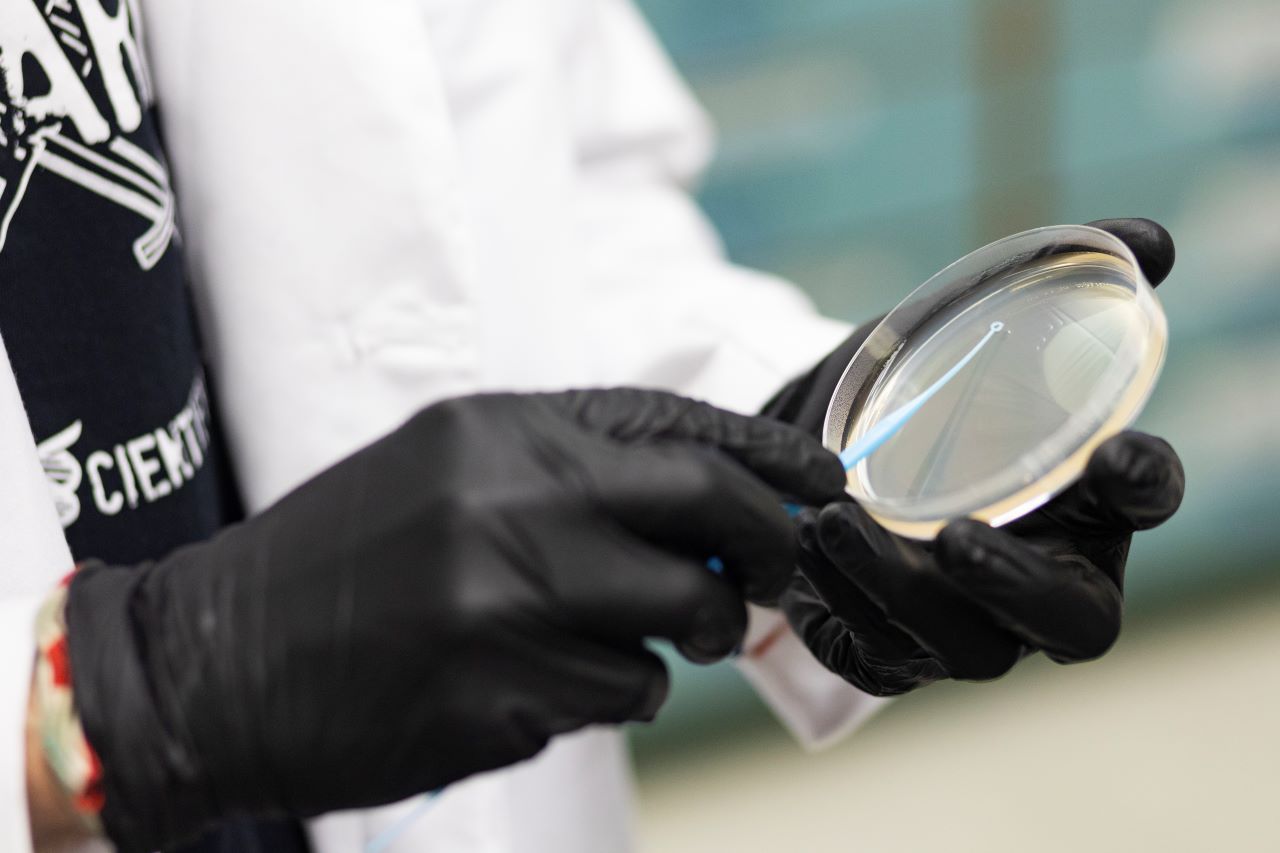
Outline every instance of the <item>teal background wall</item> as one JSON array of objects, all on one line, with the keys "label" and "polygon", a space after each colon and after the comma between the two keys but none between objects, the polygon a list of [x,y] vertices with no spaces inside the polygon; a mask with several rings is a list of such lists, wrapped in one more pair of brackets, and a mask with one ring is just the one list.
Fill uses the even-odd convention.
[{"label": "teal background wall", "polygon": [[[1032,226],[1116,216],[1147,216],[1166,224],[1177,241],[1180,261],[1160,293],[1171,322],[1171,353],[1161,384],[1139,426],[1170,438],[1185,460],[1189,491],[1181,514],[1161,530],[1138,538],[1129,567],[1129,612],[1158,615],[1259,579],[1276,569],[1280,529],[1280,270],[1280,2],[1253,0],[641,0],[640,5],[722,131],[721,153],[700,194],[736,261],[782,273],[808,291],[826,313],[856,321],[884,311],[940,267],[985,242]],[[702,731],[727,715],[759,711],[729,668],[696,672],[679,666],[668,722],[638,737],[641,752],[689,728]]]}]

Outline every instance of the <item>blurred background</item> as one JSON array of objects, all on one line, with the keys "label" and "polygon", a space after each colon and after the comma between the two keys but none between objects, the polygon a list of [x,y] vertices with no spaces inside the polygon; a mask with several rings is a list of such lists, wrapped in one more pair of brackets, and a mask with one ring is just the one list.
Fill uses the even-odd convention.
[{"label": "blurred background", "polygon": [[728,665],[701,671],[676,663],[672,704],[661,723],[633,737],[641,788],[639,831],[644,851],[1016,851],[1280,851],[1274,803],[1280,792],[1280,687],[1280,467],[1280,0],[640,0],[640,5],[721,128],[721,154],[700,195],[736,261],[781,273],[805,288],[826,313],[856,321],[880,314],[942,266],[988,241],[1029,227],[1118,216],[1148,216],[1165,224],[1178,240],[1179,264],[1160,292],[1171,323],[1170,361],[1139,427],[1168,437],[1186,461],[1189,489],[1183,510],[1168,526],[1136,540],[1128,575],[1128,623],[1117,649],[1102,662],[1066,669],[1034,659],[992,685],[939,685],[894,703],[858,734],[820,756],[803,755]]}]

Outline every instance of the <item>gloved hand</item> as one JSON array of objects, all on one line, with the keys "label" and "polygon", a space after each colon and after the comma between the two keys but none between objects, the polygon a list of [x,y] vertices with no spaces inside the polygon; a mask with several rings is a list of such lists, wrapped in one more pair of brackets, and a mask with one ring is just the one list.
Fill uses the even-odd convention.
[{"label": "gloved hand", "polygon": [[798,519],[799,569],[781,604],[794,630],[824,665],[856,686],[874,695],[897,695],[943,678],[986,680],[1002,676],[1023,656],[1040,649],[1060,664],[1100,657],[1115,641],[1121,627],[1123,576],[1132,532],[1157,526],[1174,513],[1183,497],[1183,468],[1171,447],[1163,439],[1128,431],[1100,445],[1079,482],[1036,512],[996,530],[974,520],[956,520],[943,529],[935,543],[923,544],[896,536],[879,526],[856,504],[846,501],[802,512]]},{"label": "gloved hand", "polygon": [[[935,543],[923,544],[890,534],[848,500],[799,515],[800,567],[781,604],[793,628],[823,664],[858,687],[876,695],[896,695],[945,677],[981,681],[1003,675],[1024,655],[1041,649],[1059,663],[1086,660],[1102,655],[1117,638],[1121,622],[1123,573],[1132,532],[1161,524],[1177,509],[1184,491],[1184,472],[1171,446],[1157,438],[1130,431],[1105,442],[1093,455],[1081,480],[1041,509],[998,530],[969,519],[948,524]],[[812,431],[819,430],[826,409],[815,402],[829,396],[844,366],[873,327],[873,321],[812,372],[775,399],[766,413],[787,418]],[[1163,280],[1174,263],[1173,242],[1161,226],[1147,220],[1107,220],[1089,223],[1117,235],[1131,247],[1153,286]]]},{"label": "gloved hand", "polygon": [[[72,577],[66,612],[73,690],[86,734],[104,767],[104,826],[122,853],[140,853],[179,841],[232,814],[314,814],[390,802],[534,755],[552,736],[590,724],[652,719],[666,694],[667,676],[661,661],[643,647],[645,637],[669,638],[696,661],[723,657],[740,642],[747,619],[742,598],[773,602],[788,581],[795,557],[791,525],[778,492],[815,503],[836,497],[844,481],[838,460],[799,430],[657,392],[614,390],[546,395],[497,395],[455,399],[425,409],[401,428],[313,479],[261,515],[154,563],[130,568],[89,565]],[[706,569],[711,554],[726,564],[723,576]]]}]

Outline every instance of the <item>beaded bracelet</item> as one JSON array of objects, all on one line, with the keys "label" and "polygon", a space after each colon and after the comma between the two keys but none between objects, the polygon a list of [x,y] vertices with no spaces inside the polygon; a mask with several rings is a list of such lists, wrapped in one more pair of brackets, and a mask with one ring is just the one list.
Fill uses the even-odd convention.
[{"label": "beaded bracelet", "polygon": [[40,738],[49,765],[61,786],[69,794],[76,812],[94,835],[103,835],[100,816],[105,800],[102,784],[102,768],[98,758],[86,738],[74,705],[66,634],[65,609],[71,575],[67,575],[42,604],[36,620],[37,653],[34,686]]}]

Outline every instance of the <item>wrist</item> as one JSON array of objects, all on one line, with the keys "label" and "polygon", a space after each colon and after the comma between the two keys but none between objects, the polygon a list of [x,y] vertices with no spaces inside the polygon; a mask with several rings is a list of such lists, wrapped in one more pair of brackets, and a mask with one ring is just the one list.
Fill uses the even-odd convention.
[{"label": "wrist", "polygon": [[[101,760],[103,793],[100,816],[107,836],[121,853],[145,853],[190,839],[212,823],[218,800],[212,796],[203,767],[184,736],[187,728],[183,716],[162,713],[162,695],[174,700],[172,685],[167,679],[164,636],[169,626],[155,623],[153,615],[164,611],[154,603],[167,598],[163,574],[153,565],[117,567],[87,562],[74,576],[68,588],[66,612],[69,669],[87,743]],[[187,648],[202,647],[191,637],[182,641]],[[188,673],[191,668],[174,666],[168,671]]]},{"label": "wrist", "polygon": [[102,832],[98,814],[102,808],[101,768],[81,729],[73,698],[68,662],[65,624],[66,580],[45,601],[36,620],[37,650],[30,691],[26,729],[28,806],[35,844],[41,850],[57,849],[66,844],[100,836]]},{"label": "wrist", "polygon": [[37,649],[30,684],[25,727],[25,757],[27,804],[32,843],[37,853],[52,853],[74,847],[98,835],[96,815],[84,811],[74,791],[64,780],[50,759],[48,737],[56,727],[54,717],[62,718],[59,711],[71,708],[70,683],[66,666],[65,630],[62,615],[66,595],[64,582],[50,595],[42,606],[36,623]]},{"label": "wrist", "polygon": [[58,781],[45,756],[39,732],[39,714],[33,682],[28,708],[25,733],[26,753],[26,783],[28,814],[33,846],[37,853],[54,853],[90,839],[92,835],[78,816],[71,797]]}]

